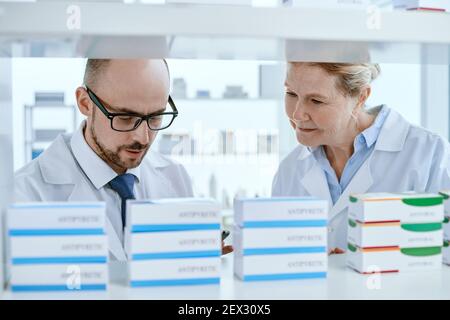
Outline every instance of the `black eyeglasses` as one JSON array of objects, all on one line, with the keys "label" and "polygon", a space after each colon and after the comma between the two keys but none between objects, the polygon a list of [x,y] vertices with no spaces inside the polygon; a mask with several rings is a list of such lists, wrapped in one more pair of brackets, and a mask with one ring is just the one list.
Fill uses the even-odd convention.
[{"label": "black eyeglasses", "polygon": [[153,131],[159,131],[168,128],[173,122],[178,115],[178,111],[171,97],[169,95],[168,103],[173,111],[171,112],[163,112],[142,116],[138,114],[130,113],[112,113],[107,110],[102,101],[95,93],[86,86],[87,92],[90,98],[94,103],[110,121],[112,130],[123,132],[128,132],[136,130],[144,120],[147,124],[149,129]]}]

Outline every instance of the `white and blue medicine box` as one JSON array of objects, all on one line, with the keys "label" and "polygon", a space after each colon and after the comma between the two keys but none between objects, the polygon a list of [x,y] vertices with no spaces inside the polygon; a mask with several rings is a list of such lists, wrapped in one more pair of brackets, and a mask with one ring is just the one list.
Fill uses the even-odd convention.
[{"label": "white and blue medicine box", "polygon": [[235,224],[233,236],[234,258],[234,272],[237,277],[245,281],[278,280],[316,278],[325,278],[327,273],[327,225],[328,205],[327,201],[310,197],[294,198],[269,198],[239,199],[235,200]]},{"label": "white and blue medicine box", "polygon": [[220,268],[221,260],[219,255],[215,257],[209,257],[177,258],[152,259],[133,261],[129,261],[128,265],[129,271],[129,283],[131,288],[161,286],[173,286],[196,285],[215,285],[220,284]]},{"label": "white and blue medicine box", "polygon": [[127,220],[126,224],[128,233],[143,232],[177,231],[184,230],[211,230],[220,229],[221,217],[220,211],[221,209],[220,204],[216,201],[211,199],[195,198],[173,198],[169,199],[142,201],[131,200],[127,202]]},{"label": "white and blue medicine box", "polygon": [[96,235],[105,233],[105,203],[101,202],[85,203],[44,202],[38,203],[19,203],[11,205],[8,210],[7,219],[8,232],[10,236],[42,235]]},{"label": "white and blue medicine box", "polygon": [[234,203],[234,214],[235,224],[241,227],[246,228],[250,227],[254,228],[261,227],[297,227],[321,227],[326,226],[327,222],[329,205],[327,201],[312,197],[282,197],[278,198],[248,198],[236,199]]},{"label": "white and blue medicine box", "polygon": [[106,207],[104,202],[75,203],[44,202],[40,203],[20,203],[14,204],[8,209],[7,218],[8,248],[8,263],[10,274],[10,283],[12,291],[35,291],[106,290],[108,280],[108,239],[105,231]]},{"label": "white and blue medicine box", "polygon": [[130,260],[142,260],[172,258],[197,257],[216,257],[221,255],[221,234],[220,229],[214,229],[212,230],[192,230],[149,232],[139,232],[131,233],[127,242],[126,252]]},{"label": "white and blue medicine box", "polygon": [[220,204],[213,199],[186,198],[167,199],[144,201],[137,201],[133,200],[127,202],[127,224],[125,240],[125,246],[129,262],[128,263],[129,283],[131,287],[185,285],[208,284],[218,284],[220,280],[221,232],[221,223]]},{"label": "white and blue medicine box", "polygon": [[242,228],[235,226],[233,234],[234,260],[234,273],[240,279],[246,281],[277,280],[319,278],[325,278],[327,273],[327,231],[326,227],[304,228],[295,227],[279,228]]},{"label": "white and blue medicine box", "polygon": [[69,262],[71,263],[33,264],[25,264],[13,265],[11,276],[10,286],[12,292],[34,292],[57,291],[70,291],[74,292],[87,291],[101,291],[106,290],[109,278],[107,263],[83,263]]}]

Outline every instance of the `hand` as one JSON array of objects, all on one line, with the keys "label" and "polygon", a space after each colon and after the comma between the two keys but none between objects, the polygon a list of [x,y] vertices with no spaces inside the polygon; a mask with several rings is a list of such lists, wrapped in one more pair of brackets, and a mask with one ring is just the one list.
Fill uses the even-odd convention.
[{"label": "hand", "polygon": [[230,245],[225,246],[224,242],[222,240],[222,255],[228,254],[232,252],[233,252],[233,247]]}]

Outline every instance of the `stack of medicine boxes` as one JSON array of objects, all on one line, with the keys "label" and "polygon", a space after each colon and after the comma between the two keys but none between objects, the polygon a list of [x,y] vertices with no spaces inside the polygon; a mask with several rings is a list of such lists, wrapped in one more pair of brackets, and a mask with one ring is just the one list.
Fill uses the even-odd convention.
[{"label": "stack of medicine boxes", "polygon": [[443,262],[448,265],[450,265],[450,190],[446,190],[439,193],[444,196],[444,207],[445,215],[443,227],[444,231],[444,237],[443,258]]},{"label": "stack of medicine boxes", "polygon": [[221,221],[220,206],[215,200],[189,198],[179,199],[178,198],[147,201],[127,201],[126,241],[125,245],[128,258],[129,285],[133,287],[210,284],[220,284],[221,231],[220,226]]},{"label": "stack of medicine boxes", "polygon": [[438,194],[423,194],[409,193],[401,194],[379,193],[350,195],[347,262],[348,266],[361,273],[394,272],[430,270],[440,268],[442,264],[442,252],[443,236],[442,225],[444,209],[442,196]]},{"label": "stack of medicine boxes", "polygon": [[327,201],[309,197],[307,198],[270,198],[236,199],[234,205],[234,212],[235,223],[233,235],[234,257],[234,271],[236,276],[244,281],[273,280],[312,278],[325,278],[327,273],[327,225],[328,205]]},{"label": "stack of medicine boxes", "polygon": [[9,208],[7,216],[9,253],[10,283],[12,292],[33,291],[67,291],[90,290],[106,290],[108,281],[108,241],[105,229],[105,203],[101,202],[97,203],[34,203],[14,204]]},{"label": "stack of medicine boxes", "polygon": [[393,0],[393,4],[395,9],[417,10],[440,11],[450,11],[450,0]]}]

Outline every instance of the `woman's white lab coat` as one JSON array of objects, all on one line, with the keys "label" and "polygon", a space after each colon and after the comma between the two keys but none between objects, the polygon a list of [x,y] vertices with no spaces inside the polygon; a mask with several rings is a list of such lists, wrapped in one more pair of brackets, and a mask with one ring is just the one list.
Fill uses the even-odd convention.
[{"label": "woman's white lab coat", "polygon": [[328,228],[328,250],[338,248],[345,250],[347,246],[347,210],[349,203],[349,195],[353,193],[384,192],[403,192],[407,191],[426,192],[437,192],[441,190],[450,188],[450,172],[449,168],[450,146],[448,142],[438,135],[409,123],[399,114],[391,109],[380,132],[379,136],[372,153],[359,169],[336,203],[333,206],[325,174],[314,157],[305,146],[300,145],[291,152],[281,163],[278,171],[273,181],[272,196],[315,196],[329,201],[330,206]]}]

